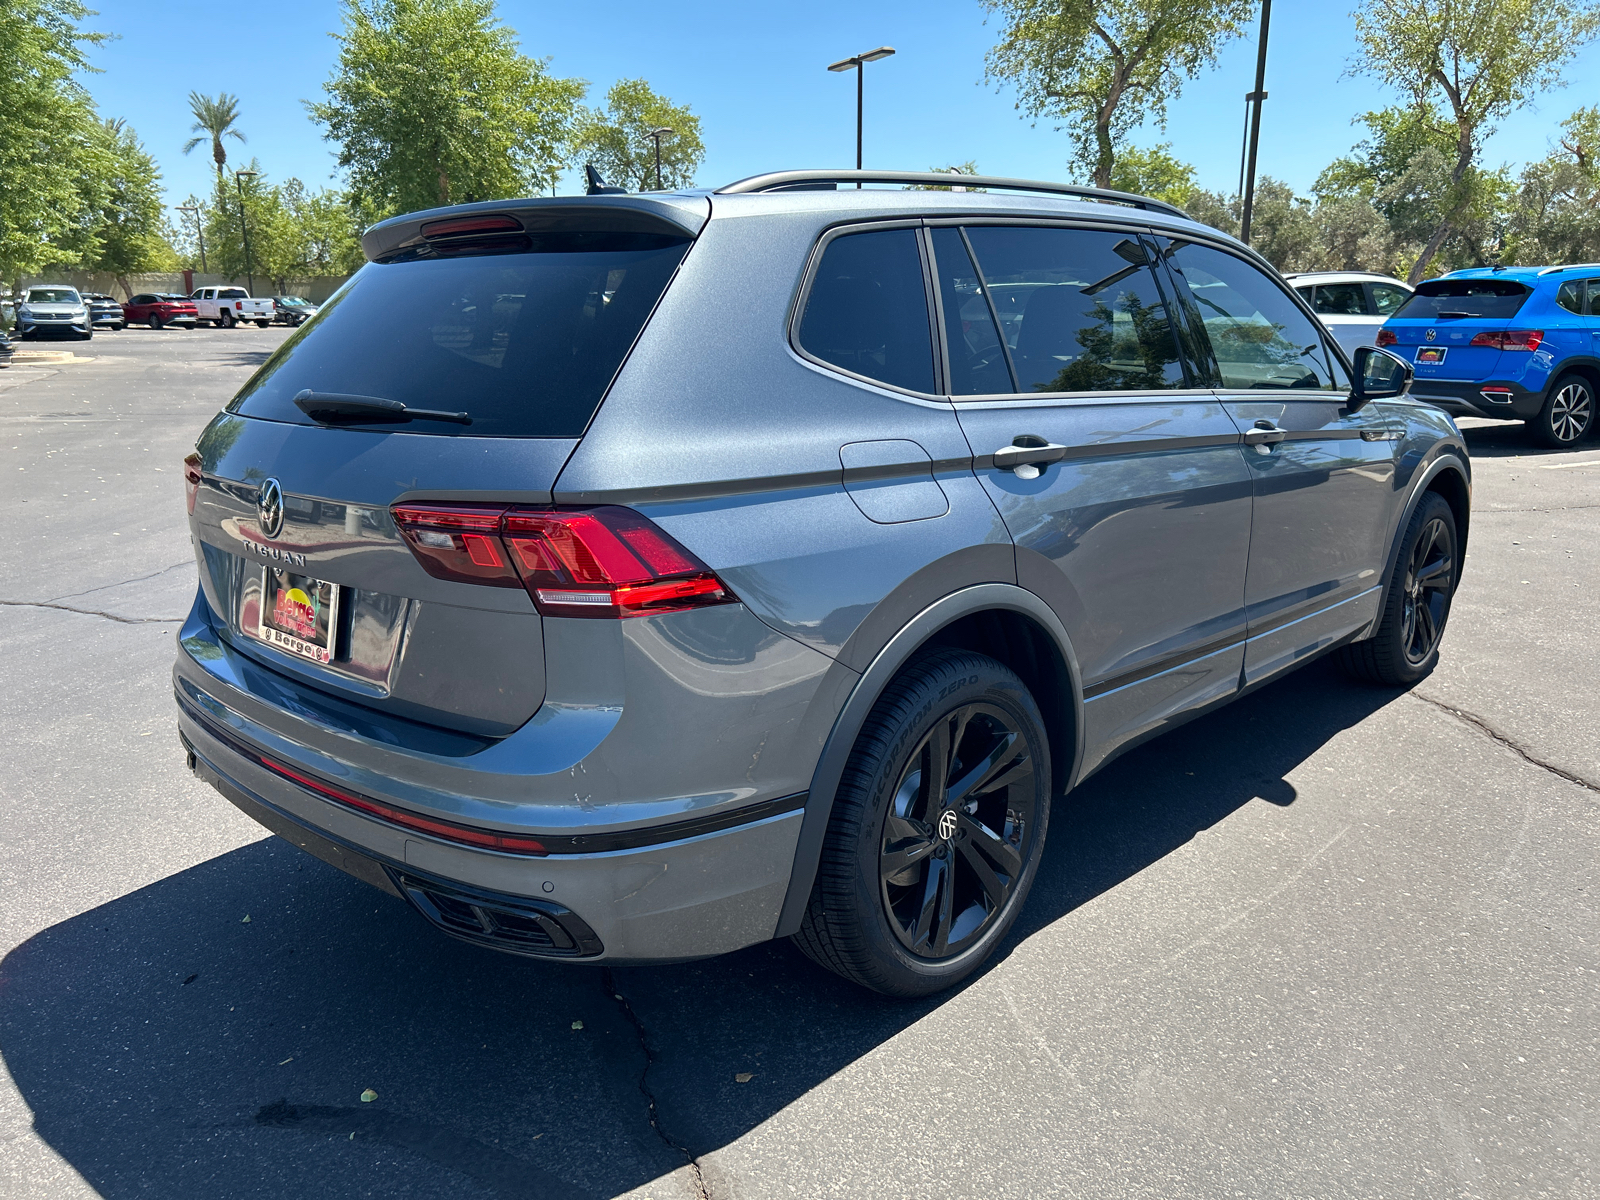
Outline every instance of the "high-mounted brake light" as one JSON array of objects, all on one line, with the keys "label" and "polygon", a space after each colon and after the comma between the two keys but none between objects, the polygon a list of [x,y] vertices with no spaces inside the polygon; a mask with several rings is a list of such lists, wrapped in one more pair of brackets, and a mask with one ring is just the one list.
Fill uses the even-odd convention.
[{"label": "high-mounted brake light", "polygon": [[736,598],[708,567],[648,519],[630,509],[612,506],[581,509],[403,504],[391,509],[396,523],[424,569],[437,578],[502,587],[524,586],[543,615],[602,618],[641,616],[735,602]]},{"label": "high-mounted brake light", "polygon": [[1469,346],[1494,348],[1512,351],[1534,351],[1538,349],[1544,337],[1544,330],[1509,330],[1480,333],[1471,340]]},{"label": "high-mounted brake light", "polygon": [[1398,340],[1397,334],[1393,331],[1385,328],[1380,329],[1375,339],[1375,345],[1378,347],[1385,347],[1397,344]]},{"label": "high-mounted brake light", "polygon": [[192,515],[195,509],[198,491],[202,478],[202,458],[197,452],[192,452],[183,460],[183,473],[187,514]]},{"label": "high-mounted brake light", "polygon": [[521,232],[524,226],[517,218],[504,214],[489,214],[480,216],[440,220],[424,223],[420,230],[423,237],[430,240],[478,234]]}]

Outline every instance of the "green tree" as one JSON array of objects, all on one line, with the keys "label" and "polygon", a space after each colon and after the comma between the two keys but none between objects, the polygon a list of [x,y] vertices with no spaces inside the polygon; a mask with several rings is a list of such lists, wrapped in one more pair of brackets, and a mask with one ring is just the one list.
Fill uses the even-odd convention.
[{"label": "green tree", "polygon": [[228,158],[222,140],[229,136],[244,144],[246,138],[235,126],[238,116],[239,98],[225,92],[212,99],[192,90],[188,98],[192,113],[196,119],[190,130],[199,135],[188,140],[181,148],[185,155],[209,140],[218,177],[222,176]]},{"label": "green tree", "polygon": [[1564,122],[1557,146],[1545,159],[1526,166],[1508,206],[1507,237],[1501,261],[1529,265],[1600,261],[1600,153],[1600,109],[1592,106],[1580,109]]},{"label": "green tree", "polygon": [[1194,167],[1177,159],[1171,152],[1171,143],[1162,143],[1148,150],[1126,149],[1118,156],[1110,177],[1109,186],[1114,189],[1159,199],[1181,208],[1186,207],[1199,189]]},{"label": "green tree", "polygon": [[103,121],[101,128],[109,170],[99,180],[99,197],[92,211],[94,248],[84,257],[85,266],[114,275],[126,295],[132,292],[127,276],[136,272],[170,270],[176,266],[176,254],[166,236],[159,170],[132,130],[120,119]]},{"label": "green tree", "polygon": [[1120,144],[1133,127],[1150,118],[1164,128],[1167,103],[1180,92],[1183,82],[1214,62],[1221,46],[1242,32],[1254,11],[1254,0],[981,0],[1002,22],[1000,41],[986,55],[987,78],[1018,88],[1018,107],[1034,117],[1060,121],[1067,127],[1074,149],[1074,160],[1097,186],[1110,187]]},{"label": "green tree", "polygon": [[1546,89],[1563,84],[1562,67],[1600,28],[1600,3],[1595,0],[1366,0],[1356,14],[1358,57],[1354,70],[1373,75],[1408,96],[1420,112],[1438,105],[1447,117],[1452,144],[1444,186],[1435,196],[1439,214],[1408,275],[1413,284],[1426,276],[1436,255],[1453,233],[1464,234],[1469,245],[1475,238],[1468,226],[1482,215],[1487,190],[1482,173],[1474,173],[1482,143],[1498,121]]},{"label": "green tree", "polygon": [[[237,281],[253,274],[259,291],[264,281],[279,282],[289,274],[295,257],[293,232],[280,189],[268,182],[254,159],[248,167],[259,174],[236,181],[233,176],[218,177],[207,213],[205,233],[210,270]],[[248,256],[245,247],[246,231],[248,235]]]},{"label": "green tree", "polygon": [[576,109],[586,84],[550,75],[547,62],[520,54],[514,32],[496,20],[494,0],[345,0],[338,67],[325,85],[328,101],[308,104],[312,117],[326,128],[325,137],[339,145],[338,163],[347,173],[357,209],[374,217],[467,201],[528,195],[553,185],[559,176]]},{"label": "green tree", "polygon": [[74,75],[91,69],[84,53],[106,37],[79,27],[91,12],[76,0],[0,0],[0,278],[12,280],[79,252],[84,240],[84,179],[104,168],[104,149],[91,99]]},{"label": "green tree", "polygon": [[343,191],[325,188],[311,193],[298,179],[289,178],[281,188],[281,201],[287,216],[292,247],[292,260],[287,271],[287,277],[333,276],[351,274],[366,261],[359,242],[360,225]]},{"label": "green tree", "polygon": [[[976,160],[967,160],[961,163],[950,164],[943,166],[930,166],[928,171],[943,174],[974,176],[979,175]],[[924,184],[908,185],[905,190],[918,191],[952,191],[959,187],[964,191],[981,193],[987,190],[983,188],[967,188],[956,181],[949,185]]]},{"label": "green tree", "polygon": [[656,189],[656,140],[650,137],[651,131],[664,128],[673,132],[660,138],[660,183],[666,190],[693,186],[695,173],[706,155],[700,132],[700,119],[685,105],[676,105],[653,91],[644,79],[623,79],[607,92],[605,108],[583,109],[577,118],[572,143],[573,161],[593,165],[607,182],[640,191]]}]

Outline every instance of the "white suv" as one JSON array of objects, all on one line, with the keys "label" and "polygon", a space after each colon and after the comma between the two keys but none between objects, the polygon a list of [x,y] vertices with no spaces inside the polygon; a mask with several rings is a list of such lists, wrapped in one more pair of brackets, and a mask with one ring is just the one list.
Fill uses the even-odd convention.
[{"label": "white suv", "polygon": [[1403,282],[1385,275],[1366,272],[1339,271],[1289,274],[1284,277],[1311,306],[1323,324],[1347,353],[1352,355],[1359,346],[1372,345],[1380,327],[1411,296],[1413,288]]}]

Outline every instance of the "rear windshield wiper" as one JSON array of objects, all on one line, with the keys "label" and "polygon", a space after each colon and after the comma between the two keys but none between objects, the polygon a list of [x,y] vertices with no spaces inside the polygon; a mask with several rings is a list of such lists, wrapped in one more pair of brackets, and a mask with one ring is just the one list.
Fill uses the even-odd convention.
[{"label": "rear windshield wiper", "polygon": [[1470,318],[1479,317],[1483,314],[1459,311],[1441,311],[1436,314],[1437,317],[1444,318]]},{"label": "rear windshield wiper", "polygon": [[294,404],[313,420],[324,424],[401,423],[416,420],[442,421],[470,425],[473,421],[468,413],[412,408],[398,401],[380,397],[320,392],[304,389],[293,397]]}]

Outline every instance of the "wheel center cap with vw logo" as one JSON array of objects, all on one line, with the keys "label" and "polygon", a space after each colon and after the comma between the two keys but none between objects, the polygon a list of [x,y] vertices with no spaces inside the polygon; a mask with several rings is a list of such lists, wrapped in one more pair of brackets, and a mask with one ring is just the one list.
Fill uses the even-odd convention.
[{"label": "wheel center cap with vw logo", "polygon": [[277,537],[281,532],[284,521],[284,500],[281,486],[275,478],[269,478],[263,484],[258,493],[257,507],[260,532],[269,539]]},{"label": "wheel center cap with vw logo", "polygon": [[941,839],[948,841],[953,838],[957,825],[957,812],[952,809],[944,812],[940,817],[937,824],[937,833]]}]

